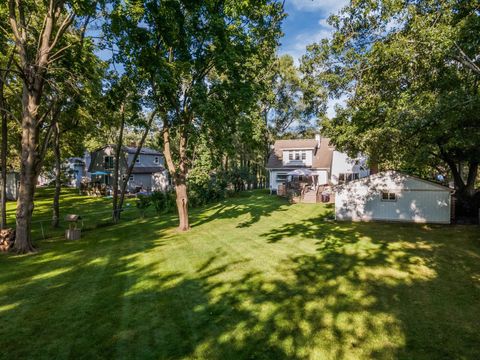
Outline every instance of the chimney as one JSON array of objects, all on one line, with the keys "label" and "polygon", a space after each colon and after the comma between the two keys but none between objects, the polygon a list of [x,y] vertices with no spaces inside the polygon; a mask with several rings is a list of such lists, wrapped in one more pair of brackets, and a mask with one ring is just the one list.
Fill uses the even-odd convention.
[{"label": "chimney", "polygon": [[320,134],[316,133],[318,134],[315,134],[315,141],[317,142],[317,146],[319,149],[321,142],[321,138]]}]

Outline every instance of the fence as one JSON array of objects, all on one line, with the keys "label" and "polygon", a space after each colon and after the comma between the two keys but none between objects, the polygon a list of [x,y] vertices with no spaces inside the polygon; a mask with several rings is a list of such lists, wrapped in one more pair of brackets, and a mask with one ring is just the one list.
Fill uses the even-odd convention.
[{"label": "fence", "polygon": [[[50,238],[63,237],[65,231],[69,226],[70,223],[65,220],[66,213],[60,215],[61,217],[59,227],[56,228],[52,227],[52,218],[47,218],[32,221],[32,239],[34,242],[40,240],[45,240]],[[78,227],[82,229],[82,232],[90,231],[99,228],[109,226],[116,226],[112,219],[113,214],[112,210],[104,210],[104,211],[79,213],[82,219],[78,221]],[[156,215],[153,209],[149,209],[143,214],[135,207],[125,207],[121,214],[120,222],[133,220],[141,218],[144,216],[148,217]]]}]

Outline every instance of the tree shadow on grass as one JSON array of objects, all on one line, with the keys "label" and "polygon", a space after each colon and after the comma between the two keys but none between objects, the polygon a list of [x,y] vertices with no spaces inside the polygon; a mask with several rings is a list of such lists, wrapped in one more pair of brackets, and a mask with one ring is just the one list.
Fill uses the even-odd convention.
[{"label": "tree shadow on grass", "polygon": [[194,209],[191,213],[192,226],[199,226],[214,220],[238,218],[243,216],[248,215],[249,219],[238,223],[237,228],[247,228],[261,220],[260,219],[271,216],[274,212],[287,211],[289,204],[285,199],[278,197],[266,195],[266,191],[248,191],[238,196],[234,197],[211,206],[200,209]]},{"label": "tree shadow on grass", "polygon": [[[0,275],[0,283],[9,282],[14,270],[17,285],[5,287],[0,296],[0,344],[3,358],[54,358],[257,359],[326,359],[457,358],[478,359],[479,323],[474,315],[480,312],[479,262],[480,250],[472,235],[451,245],[447,239],[465,232],[456,228],[436,228],[402,225],[337,223],[311,218],[299,223],[285,224],[262,235],[266,248],[279,246],[288,241],[312,242],[317,246],[314,253],[294,252],[274,268],[260,269],[246,260],[228,258],[220,247],[214,254],[206,256],[193,270],[173,266],[164,250],[166,241],[175,241],[153,220],[144,220],[151,231],[139,238],[137,224],[121,224],[122,228],[100,239],[88,238],[64,248],[56,245],[38,257],[16,257]],[[266,251],[256,254],[260,259],[271,255]],[[156,251],[158,257],[150,258],[144,255]],[[439,239],[435,230],[440,230],[445,236]]]},{"label": "tree shadow on grass", "polygon": [[[478,228],[454,227],[437,225],[345,223],[329,222],[322,217],[309,218],[302,222],[286,224],[262,235],[272,244],[282,241],[309,241],[317,244],[317,255],[293,257],[290,262],[299,264],[293,271],[301,284],[318,284],[313,293],[317,297],[332,296],[332,309],[322,307],[324,313],[347,322],[346,326],[351,332],[333,326],[336,342],[343,344],[334,358],[350,355],[359,349],[371,349],[367,352],[360,351],[358,356],[365,358],[457,358],[474,359],[480,357],[480,349],[475,344],[480,341],[480,323],[470,315],[480,312],[480,262],[480,253]],[[376,336],[390,346],[377,348],[370,346]],[[308,296],[308,291],[296,308],[302,308]]]}]

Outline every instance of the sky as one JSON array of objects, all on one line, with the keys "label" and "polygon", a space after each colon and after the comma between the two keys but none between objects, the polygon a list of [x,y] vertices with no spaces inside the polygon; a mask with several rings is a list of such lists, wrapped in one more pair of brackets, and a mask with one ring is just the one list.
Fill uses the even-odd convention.
[{"label": "sky", "polygon": [[[301,57],[305,52],[307,45],[319,41],[323,38],[327,38],[331,36],[333,29],[327,22],[327,18],[333,13],[337,12],[348,3],[348,0],[285,0],[285,9],[288,15],[284,21],[283,26],[284,37],[281,40],[281,46],[279,50],[279,55],[289,54],[298,62]],[[328,111],[327,113],[330,117],[334,115],[334,105],[337,103],[342,103],[342,101],[336,101],[330,100],[328,106]]]}]

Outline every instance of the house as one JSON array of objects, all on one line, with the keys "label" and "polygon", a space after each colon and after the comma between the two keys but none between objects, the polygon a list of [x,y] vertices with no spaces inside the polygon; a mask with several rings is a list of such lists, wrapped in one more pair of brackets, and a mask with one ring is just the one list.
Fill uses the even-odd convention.
[{"label": "house", "polygon": [[366,221],[372,221],[376,220],[385,221],[418,222],[423,223],[450,223],[451,217],[451,189],[441,185],[412,176],[393,171],[387,171],[349,182],[335,187],[335,215],[337,220]]},{"label": "house", "polygon": [[6,182],[6,199],[9,200],[13,200],[11,201],[17,200],[18,196],[19,183],[20,179],[19,173],[15,172],[9,172],[7,173]]},{"label": "house", "polygon": [[292,176],[305,174],[313,178],[313,185],[318,186],[346,182],[364,177],[369,175],[369,170],[366,165],[366,159],[361,157],[357,159],[351,159],[345,154],[338,151],[330,144],[330,139],[316,135],[314,139],[276,140],[267,163],[267,167],[270,177],[269,189],[273,192],[277,192],[279,185],[284,184],[288,178]]},{"label": "house", "polygon": [[86,164],[84,159],[77,157],[72,157],[65,160],[62,167],[65,173],[69,183],[68,185],[73,187],[80,188],[80,183],[81,185],[82,178],[86,176]]},{"label": "house", "polygon": [[[164,166],[164,158],[162,153],[156,150],[144,147],[141,150],[133,168],[131,176],[128,180],[127,187],[127,191],[165,191],[168,187],[168,173]],[[89,159],[90,163],[88,171],[92,181],[110,186],[113,184],[113,174],[115,162],[115,155],[116,145],[107,145],[92,152]],[[120,178],[125,178],[128,167],[132,162],[137,147],[122,146],[119,167]]]},{"label": "house", "polygon": [[355,180],[366,177],[371,173],[368,167],[366,157],[360,156],[353,158],[348,157],[347,154],[334,150],[332,156],[332,164],[331,171],[330,182],[334,185]]}]

